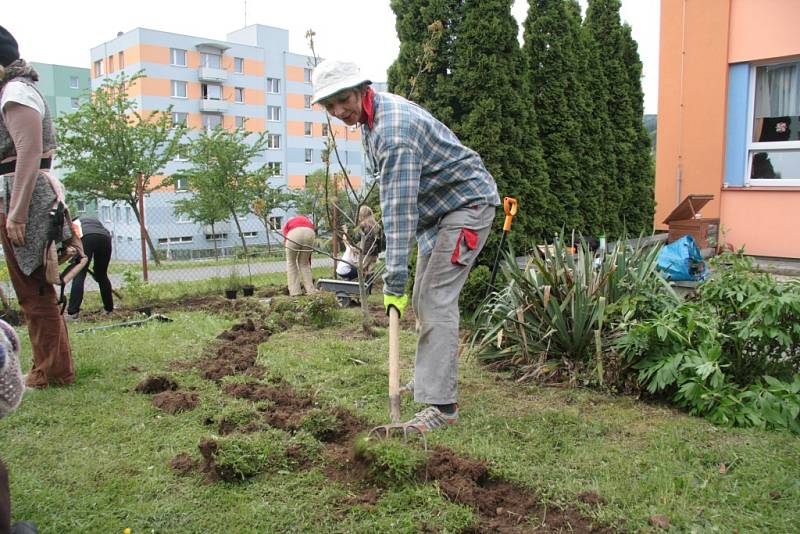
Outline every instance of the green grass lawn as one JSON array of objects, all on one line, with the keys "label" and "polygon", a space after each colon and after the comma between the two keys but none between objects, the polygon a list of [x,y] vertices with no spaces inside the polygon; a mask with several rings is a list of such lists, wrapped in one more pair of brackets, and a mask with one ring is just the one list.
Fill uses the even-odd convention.
[{"label": "green grass lawn", "polygon": [[[13,519],[33,519],[42,533],[120,533],[127,527],[134,533],[215,532],[417,532],[423,528],[456,533],[474,524],[473,511],[447,500],[434,484],[407,484],[385,490],[374,505],[350,504],[351,489],[326,477],[322,466],[262,474],[242,483],[204,483],[201,473],[181,477],[170,468],[169,461],[183,451],[197,456],[197,444],[216,430],[203,422],[234,400],[192,370],[175,370],[169,363],[202,356],[207,342],[233,323],[233,318],[198,312],[170,313],[175,322],[78,334],[74,331],[91,325],[79,322],[70,325],[78,379],[74,386],[27,392],[19,410],[1,421],[2,454],[11,474]],[[461,366],[461,423],[429,436],[429,446],[443,445],[462,455],[487,461],[494,473],[531,489],[550,503],[581,508],[588,515],[625,532],[656,532],[647,519],[656,513],[668,516],[673,532],[796,532],[800,514],[800,438],[788,434],[720,428],[667,407],[649,405],[628,397],[612,397],[590,391],[543,388],[515,384],[467,359]],[[321,330],[300,326],[276,334],[259,347],[259,361],[272,377],[281,376],[297,390],[315,394],[319,402],[336,404],[376,424],[385,422],[387,338],[358,339],[359,310],[344,310],[335,324]],[[184,390],[194,388],[201,401],[195,410],[171,416],[151,406],[150,397],[132,391],[147,374],[169,374]],[[402,332],[403,378],[410,377],[416,335]],[[576,495],[592,490],[606,501],[603,505],[582,504]],[[403,414],[410,417],[417,406],[405,399]],[[26,366],[30,350],[22,328]]]}]

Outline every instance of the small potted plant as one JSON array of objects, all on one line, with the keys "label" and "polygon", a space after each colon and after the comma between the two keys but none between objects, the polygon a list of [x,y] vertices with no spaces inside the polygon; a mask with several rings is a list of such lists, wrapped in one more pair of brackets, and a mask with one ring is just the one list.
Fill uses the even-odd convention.
[{"label": "small potted plant", "polygon": [[253,296],[255,287],[253,284],[249,283],[242,286],[242,288],[243,296],[247,297],[248,296]]},{"label": "small potted plant", "polygon": [[240,277],[234,264],[231,269],[225,286],[225,294],[226,298],[231,299],[236,299],[238,291],[242,286]]}]

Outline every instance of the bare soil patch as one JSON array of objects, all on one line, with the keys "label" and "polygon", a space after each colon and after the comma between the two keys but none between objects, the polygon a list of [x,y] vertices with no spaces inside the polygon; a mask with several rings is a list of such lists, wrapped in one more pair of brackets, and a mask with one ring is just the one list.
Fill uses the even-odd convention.
[{"label": "bare soil patch", "polygon": [[197,405],[199,399],[197,393],[177,391],[165,391],[154,396],[152,400],[153,405],[165,412],[173,415],[180,412],[193,410]]},{"label": "bare soil patch", "polygon": [[148,376],[135,387],[135,392],[146,394],[152,394],[159,393],[170,390],[173,391],[178,389],[178,384],[173,380],[166,376],[160,375],[158,376]]},{"label": "bare soil patch", "polygon": [[[576,508],[560,509],[548,507],[529,489],[492,476],[484,462],[459,456],[447,449],[440,448],[432,451],[426,464],[416,475],[420,483],[437,482],[442,492],[448,499],[471,507],[479,517],[479,521],[469,532],[479,533],[490,532],[520,533],[527,532],[559,532],[606,533],[615,532],[608,526],[597,525]],[[381,482],[372,478],[370,466],[354,454],[354,442],[372,426],[341,407],[326,408],[335,418],[335,423],[317,438],[325,445],[322,453],[324,473],[331,479],[347,486],[350,492],[347,505],[374,506],[385,491]],[[321,408],[312,395],[298,392],[285,383],[233,382],[221,385],[222,391],[231,396],[256,402],[265,401],[256,418],[238,428],[234,422],[222,420],[219,425],[220,434],[243,433],[261,430],[266,425],[292,433],[299,430],[310,413]],[[219,383],[223,376],[238,375],[261,376],[265,370],[255,365],[258,345],[268,339],[271,333],[261,322],[246,319],[220,334],[210,345],[216,354],[195,364],[204,377]],[[207,482],[240,480],[235,473],[215,464],[214,455],[218,446],[214,439],[207,439],[197,445],[203,460],[198,462],[179,454],[170,463],[179,473],[198,468],[205,474]],[[413,314],[403,316],[403,328],[415,329]],[[602,500],[587,493],[582,500],[602,506]],[[385,321],[382,306],[370,306],[376,317]]]}]

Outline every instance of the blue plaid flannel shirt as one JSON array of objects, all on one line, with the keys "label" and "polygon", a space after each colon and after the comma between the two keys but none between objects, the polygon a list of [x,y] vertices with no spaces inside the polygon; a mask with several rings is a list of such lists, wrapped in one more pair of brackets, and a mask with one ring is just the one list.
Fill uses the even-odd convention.
[{"label": "blue plaid flannel shirt", "polygon": [[382,218],[387,243],[384,280],[384,293],[403,295],[408,277],[408,255],[416,235],[420,255],[430,254],[435,244],[439,221],[444,215],[463,207],[477,205],[500,205],[495,181],[486,169],[478,153],[461,144],[453,132],[424,109],[401,97],[388,93],[375,93],[373,127],[361,125],[362,139],[366,155],[368,172],[379,176]]}]

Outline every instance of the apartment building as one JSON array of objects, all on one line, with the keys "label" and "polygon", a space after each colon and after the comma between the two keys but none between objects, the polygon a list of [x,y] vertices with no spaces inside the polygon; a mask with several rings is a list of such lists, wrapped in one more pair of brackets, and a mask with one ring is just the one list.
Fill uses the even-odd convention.
[{"label": "apartment building", "polygon": [[[139,27],[91,49],[91,83],[94,90],[107,78],[123,72],[130,75],[142,69],[147,77],[137,83],[130,95],[143,113],[172,107],[173,122],[185,124],[194,131],[204,128],[242,128],[254,132],[268,132],[268,148],[254,164],[258,166],[266,164],[274,171],[269,183],[290,188],[304,188],[307,175],[324,166],[321,156],[329,132],[324,111],[311,105],[313,57],[288,51],[288,30],[261,25],[252,25],[228,34],[225,41],[140,28]],[[173,209],[174,201],[192,194],[181,182],[175,186],[163,187],[145,197],[146,224],[154,244],[171,257],[182,258],[239,245],[239,237],[233,222],[224,222],[211,229],[175,215]],[[116,257],[131,260],[140,258],[139,228],[129,208],[101,200],[99,208],[100,218],[114,231]],[[356,186],[360,186],[363,173],[360,135],[336,120],[333,128],[342,161]],[[260,244],[277,241],[275,235],[270,236],[256,217],[251,215],[243,219],[243,232],[249,243]],[[186,162],[174,161],[164,171],[168,175],[186,166]],[[279,224],[286,214],[276,211],[273,216]]]},{"label": "apartment building", "polygon": [[[39,75],[38,87],[50,108],[53,118],[73,112],[78,109],[82,102],[89,97],[91,87],[90,76],[90,70],[86,68],[37,62],[30,62]],[[77,201],[73,205],[78,214],[94,214],[97,210],[94,202]],[[63,171],[58,168],[58,153],[57,150],[53,173],[60,180],[63,176]]]}]

